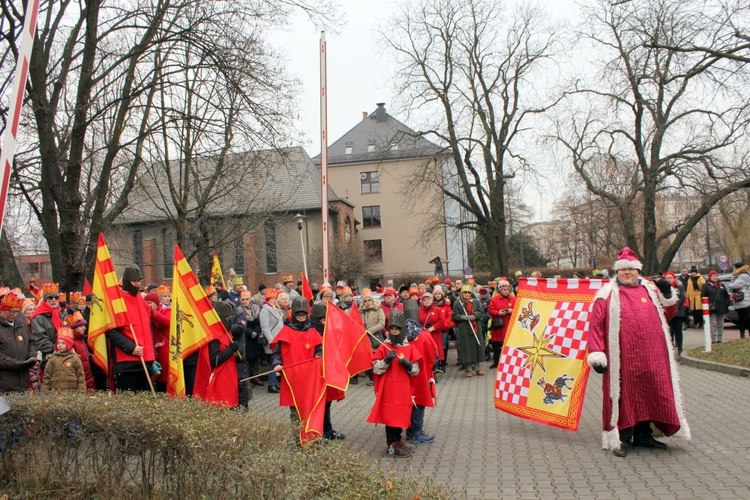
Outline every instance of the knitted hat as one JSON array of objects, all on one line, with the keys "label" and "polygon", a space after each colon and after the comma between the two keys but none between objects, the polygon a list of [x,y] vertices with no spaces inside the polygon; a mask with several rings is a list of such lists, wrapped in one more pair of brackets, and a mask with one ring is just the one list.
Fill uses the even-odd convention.
[{"label": "knitted hat", "polygon": [[439,293],[443,295],[445,295],[445,293],[440,285],[435,285],[433,288],[433,295]]},{"label": "knitted hat", "polygon": [[[61,327],[58,331],[57,341],[64,341],[66,345],[68,350],[72,349],[74,341],[73,338],[73,334],[72,330],[68,327]],[[57,349],[57,347],[54,348]]]},{"label": "knitted hat", "polygon": [[711,277],[713,275],[719,276],[718,275],[718,271],[712,269],[708,272],[708,276]]},{"label": "knitted hat", "polygon": [[497,281],[497,288],[499,289],[503,287],[511,287],[511,285],[507,279],[502,279]]},{"label": "knitted hat", "polygon": [[488,288],[486,287],[480,287],[479,292],[482,295],[486,295],[488,292]]},{"label": "knitted hat", "polygon": [[426,297],[432,299],[434,298],[432,293],[428,292],[424,292],[426,293],[423,293],[420,299],[420,300],[425,298]]},{"label": "knitted hat", "polygon": [[676,279],[676,275],[675,273],[671,271],[666,271],[668,272],[664,273],[664,278],[667,278],[671,276],[674,279]]},{"label": "knitted hat", "polygon": [[145,288],[145,290],[147,293],[152,291],[158,289],[158,284],[154,283],[149,283]]},{"label": "knitted hat", "polygon": [[383,292],[383,296],[390,295],[397,295],[397,293],[395,289],[391,287],[387,287]]},{"label": "knitted hat", "polygon": [[158,293],[153,292],[151,292],[146,294],[144,298],[146,302],[152,302],[157,304],[160,302]]},{"label": "knitted hat", "polygon": [[452,282],[450,278],[445,278],[443,282],[443,284],[448,285],[448,286],[452,285]]},{"label": "knitted hat", "polygon": [[617,259],[614,263],[612,267],[616,271],[624,269],[631,269],[642,270],[643,265],[638,259],[635,253],[628,247],[624,247],[619,251]]}]

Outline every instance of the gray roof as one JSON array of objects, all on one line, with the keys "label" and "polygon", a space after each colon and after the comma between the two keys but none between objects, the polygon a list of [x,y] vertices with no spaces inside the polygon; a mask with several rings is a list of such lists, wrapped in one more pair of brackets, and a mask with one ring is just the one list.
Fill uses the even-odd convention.
[{"label": "gray roof", "polygon": [[[229,154],[221,168],[218,156],[196,159],[190,173],[191,196],[187,204],[188,218],[193,218],[199,202],[208,207],[207,214],[218,217],[241,214],[319,210],[321,205],[319,170],[302,147],[290,147],[280,149]],[[169,178],[173,178],[173,184],[179,185],[185,177],[185,168],[180,162],[172,161],[168,170],[163,162],[148,166],[140,173],[137,184],[130,194],[128,208],[117,218],[116,223],[124,224],[162,221],[168,218],[174,218],[177,211],[171,199]],[[340,198],[329,186],[329,201],[349,202]],[[217,168],[221,169],[221,175],[216,175]],[[195,190],[203,194],[195,196]]]},{"label": "gray roof", "polygon": [[[328,165],[349,163],[381,161],[385,160],[432,156],[445,152],[445,149],[421,137],[413,130],[386,112],[384,103],[378,103],[376,110],[361,121],[341,137],[328,147]],[[320,154],[311,159],[315,165],[320,165]],[[346,153],[349,147],[351,152]]]}]

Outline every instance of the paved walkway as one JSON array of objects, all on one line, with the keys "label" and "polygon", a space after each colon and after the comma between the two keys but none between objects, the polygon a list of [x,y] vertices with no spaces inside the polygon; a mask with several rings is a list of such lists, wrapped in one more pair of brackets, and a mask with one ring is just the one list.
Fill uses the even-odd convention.
[{"label": "paved walkway", "polygon": [[[345,401],[333,404],[332,418],[335,429],[348,435],[345,445],[378,461],[382,466],[454,487],[457,498],[483,499],[518,498],[562,499],[597,498],[702,498],[750,499],[750,379],[682,366],[680,373],[693,440],[689,443],[677,438],[663,438],[670,448],[666,451],[636,449],[624,460],[601,449],[601,378],[591,372],[581,427],[575,433],[537,424],[508,415],[494,408],[492,397],[493,375],[465,379],[453,361],[438,385],[438,407],[426,411],[425,430],[438,435],[434,444],[420,445],[410,459],[396,459],[385,457],[385,428],[364,422],[374,399],[372,388],[361,383],[350,387]],[[255,409],[288,419],[288,411],[276,406],[279,398],[260,387],[250,405]],[[703,344],[702,332],[687,330],[684,344],[686,349]],[[737,328],[731,328],[724,333],[726,341],[738,337]],[[455,360],[455,351],[451,349],[451,361]]]}]

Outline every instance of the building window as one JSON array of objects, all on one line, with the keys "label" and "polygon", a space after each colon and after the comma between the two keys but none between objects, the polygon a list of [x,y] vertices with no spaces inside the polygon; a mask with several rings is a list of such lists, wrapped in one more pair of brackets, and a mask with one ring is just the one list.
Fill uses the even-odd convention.
[{"label": "building window", "polygon": [[375,193],[379,193],[380,189],[380,173],[377,171],[372,171],[368,172],[360,172],[361,186],[361,193],[364,194]]},{"label": "building window", "polygon": [[275,222],[271,220],[267,220],[264,225],[266,258],[266,273],[277,273],[277,257],[276,234]]},{"label": "building window", "polygon": [[27,274],[28,274],[35,277],[39,276],[40,266],[41,265],[37,262],[27,263]]},{"label": "building window", "polygon": [[370,140],[368,146],[368,153],[372,153],[376,151],[376,146],[374,140]]},{"label": "building window", "polygon": [[353,151],[353,143],[348,141],[345,147],[345,154],[347,155],[351,155]]},{"label": "building window", "polygon": [[134,253],[134,260],[136,265],[142,270],[143,268],[143,257],[144,259],[143,250],[143,234],[141,230],[136,230],[133,235]]},{"label": "building window", "polygon": [[234,242],[234,268],[235,272],[239,275],[245,275],[245,253],[244,236],[239,236]]},{"label": "building window", "polygon": [[40,277],[45,278],[52,278],[51,262],[42,262],[41,264],[40,273]]},{"label": "building window", "polygon": [[379,204],[374,206],[362,206],[363,228],[377,227],[381,227],[381,221],[380,208]]},{"label": "building window", "polygon": [[365,253],[365,258],[370,260],[383,261],[382,252],[382,240],[378,239],[376,240],[364,240],[363,242]]},{"label": "building window", "polygon": [[162,228],[163,253],[164,265],[163,274],[165,279],[171,279],[173,276],[173,267],[174,263],[173,250],[174,245],[172,235],[170,230],[166,228]]}]

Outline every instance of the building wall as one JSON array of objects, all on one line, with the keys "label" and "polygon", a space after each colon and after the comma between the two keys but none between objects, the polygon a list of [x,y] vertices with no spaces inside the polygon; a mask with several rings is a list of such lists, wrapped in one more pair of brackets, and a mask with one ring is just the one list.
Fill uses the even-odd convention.
[{"label": "building wall", "polygon": [[[382,244],[382,268],[385,275],[405,273],[418,273],[432,274],[435,267],[428,262],[437,256],[446,257],[446,240],[444,230],[428,241],[423,241],[420,237],[420,231],[430,217],[442,214],[443,207],[440,194],[437,190],[426,187],[421,192],[403,193],[405,181],[417,170],[424,167],[424,159],[413,159],[366,163],[340,164],[329,166],[329,182],[336,193],[354,205],[354,214],[362,224],[358,226],[358,238],[363,241],[381,240]],[[380,189],[378,193],[363,193],[360,175],[367,172],[380,172]],[[381,227],[367,227],[362,207],[380,206]],[[424,215],[426,211],[435,215]]]}]

